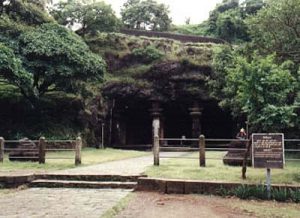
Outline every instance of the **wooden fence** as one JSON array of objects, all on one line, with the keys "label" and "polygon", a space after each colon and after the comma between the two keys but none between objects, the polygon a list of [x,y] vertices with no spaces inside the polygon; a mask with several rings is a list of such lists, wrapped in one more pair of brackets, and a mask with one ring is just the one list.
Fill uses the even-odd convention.
[{"label": "wooden fence", "polygon": [[[38,140],[31,140],[28,142],[36,144],[36,148],[19,148],[14,146],[10,146],[8,145],[17,144],[21,142],[18,140],[6,140],[2,137],[0,137],[0,162],[4,162],[4,154],[7,153],[12,152],[27,151],[38,152],[38,156],[33,155],[31,156],[14,156],[14,159],[18,160],[25,159],[36,159],[39,163],[40,164],[44,164],[46,161],[46,152],[72,151],[74,151],[74,158],[66,157],[55,156],[47,157],[47,159],[75,159],[75,165],[77,165],[81,164],[81,159],[82,139],[79,137],[77,137],[76,140],[48,140],[47,141],[45,137],[40,137],[40,139]],[[59,146],[52,146],[51,148],[51,144],[64,144],[63,148],[59,148]],[[70,144],[71,146],[70,148],[66,148],[66,143]]]},{"label": "wooden fence", "polygon": [[[228,145],[232,142],[242,142],[247,143],[251,141],[248,139],[215,139],[207,138],[206,139],[204,135],[200,135],[199,139],[195,138],[160,138],[157,136],[154,137],[153,142],[153,147],[154,165],[158,166],[161,158],[176,158],[199,159],[199,167],[205,167],[207,159],[222,160],[221,158],[206,158],[206,151],[241,152],[246,152],[248,148],[232,148]],[[284,159],[290,161],[300,161],[300,139],[284,139],[284,153],[297,154],[295,155]],[[192,157],[168,156],[161,156],[160,150],[172,152],[184,151],[191,152],[199,152],[199,158]],[[170,146],[168,142],[179,142],[179,144]],[[241,158],[230,157],[232,159],[241,160]],[[246,160],[250,160],[249,156]]]}]

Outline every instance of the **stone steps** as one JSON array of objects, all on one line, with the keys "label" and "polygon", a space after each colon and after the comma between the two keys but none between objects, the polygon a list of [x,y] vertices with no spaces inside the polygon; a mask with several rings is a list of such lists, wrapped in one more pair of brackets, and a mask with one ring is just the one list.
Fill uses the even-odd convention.
[{"label": "stone steps", "polygon": [[76,181],[98,181],[96,182],[103,181],[108,181],[127,182],[137,182],[138,178],[141,177],[145,177],[142,175],[103,175],[83,174],[55,174],[51,173],[53,174],[35,175],[36,180],[37,179],[50,180],[58,180],[71,181],[69,180]]},{"label": "stone steps", "polygon": [[31,187],[35,187],[56,188],[74,188],[105,189],[133,189],[137,186],[137,182],[130,182],[110,181],[93,181],[65,180],[51,180],[39,179],[33,181],[28,185]]},{"label": "stone steps", "polygon": [[35,179],[30,182],[28,186],[33,187],[58,188],[85,188],[106,189],[136,189],[138,179],[142,175],[99,175],[65,174],[45,174],[43,175],[35,175]]}]

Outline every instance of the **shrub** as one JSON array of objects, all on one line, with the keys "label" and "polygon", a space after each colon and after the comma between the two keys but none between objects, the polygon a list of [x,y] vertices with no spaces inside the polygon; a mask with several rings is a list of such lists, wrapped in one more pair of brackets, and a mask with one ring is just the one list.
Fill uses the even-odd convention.
[{"label": "shrub", "polygon": [[271,198],[276,200],[277,201],[283,202],[288,200],[289,198],[289,193],[287,189],[285,188],[281,188],[283,189],[277,188],[279,189],[271,189]]},{"label": "shrub", "polygon": [[146,48],[139,48],[133,49],[132,53],[135,57],[139,58],[145,62],[146,63],[153,62],[153,61],[161,59],[163,56],[163,54],[157,49],[151,46],[147,46]]},{"label": "shrub", "polygon": [[300,201],[300,190],[298,189],[294,190],[290,189],[289,191],[291,200],[296,203],[299,203]]}]

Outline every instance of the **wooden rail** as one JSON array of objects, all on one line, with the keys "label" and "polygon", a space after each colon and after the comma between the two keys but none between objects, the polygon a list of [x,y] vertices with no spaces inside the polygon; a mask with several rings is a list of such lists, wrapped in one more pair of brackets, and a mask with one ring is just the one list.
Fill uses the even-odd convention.
[{"label": "wooden rail", "polygon": [[[27,148],[29,149],[23,148],[13,148],[7,147],[4,145],[11,143],[18,143],[21,141],[17,140],[6,140],[2,137],[0,137],[0,162],[4,162],[4,153],[6,152],[19,151],[38,151],[38,157],[36,156],[14,156],[14,159],[24,159],[29,158],[34,159],[38,159],[39,164],[45,164],[47,158],[48,159],[75,159],[75,165],[77,165],[81,164],[81,159],[82,139],[79,137],[77,137],[76,140],[48,140],[47,141],[45,137],[40,137],[40,139],[38,140],[33,140],[29,141],[32,142],[36,144],[38,144],[37,149]],[[46,153],[49,151],[74,151],[74,158],[66,157],[47,157],[46,159]],[[67,142],[75,144],[74,148],[61,148],[63,149],[57,148],[47,148],[47,144],[50,143],[65,143]]]},{"label": "wooden rail", "polygon": [[[227,144],[214,144],[214,147],[210,146],[207,142],[214,142],[218,143],[223,142],[250,142],[250,139],[216,139],[210,138],[206,139],[204,135],[200,135],[198,139],[194,138],[162,138],[154,137],[153,151],[154,155],[154,165],[159,165],[160,158],[168,158],[195,159],[199,159],[199,163],[200,167],[205,167],[207,159],[221,160],[221,158],[205,158],[205,151],[246,151],[246,148],[229,148]],[[160,156],[160,151],[162,149],[169,152],[176,151],[199,151],[199,158],[186,157],[166,156]],[[285,142],[298,142],[299,149],[290,149],[288,148],[283,151],[288,152],[300,152],[300,139],[284,139]],[[183,142],[191,142],[191,146],[194,142],[198,142],[199,147],[183,146]],[[181,143],[178,145],[172,145],[168,146],[160,142],[168,142],[168,141],[172,142],[177,141]],[[284,160],[293,161],[300,161],[300,159],[294,158],[287,158]],[[240,158],[231,157],[231,159],[235,159],[239,160]]]}]

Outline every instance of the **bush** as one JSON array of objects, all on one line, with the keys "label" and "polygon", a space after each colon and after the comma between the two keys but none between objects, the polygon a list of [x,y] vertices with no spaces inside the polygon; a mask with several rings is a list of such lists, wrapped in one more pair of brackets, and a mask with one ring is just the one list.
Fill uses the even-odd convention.
[{"label": "bush", "polygon": [[[219,187],[221,188],[217,191],[217,194],[223,197],[228,196],[232,196],[232,195],[242,199],[249,199],[254,198],[256,199],[267,200],[268,198],[266,186],[262,185],[252,186],[245,185],[241,185],[232,190],[228,190],[223,187]],[[280,188],[272,188],[271,191],[271,199],[282,202],[288,201],[292,201],[296,203],[300,203],[300,191],[299,189],[293,190],[294,189]]]},{"label": "bush", "polygon": [[289,191],[291,200],[296,203],[299,203],[300,201],[300,190],[299,189],[293,190],[290,189]]},{"label": "bush", "polygon": [[133,49],[132,53],[135,57],[139,58],[146,63],[150,63],[156,60],[157,60],[161,59],[164,55],[157,49],[151,46],[149,46],[145,48],[139,48]]}]

